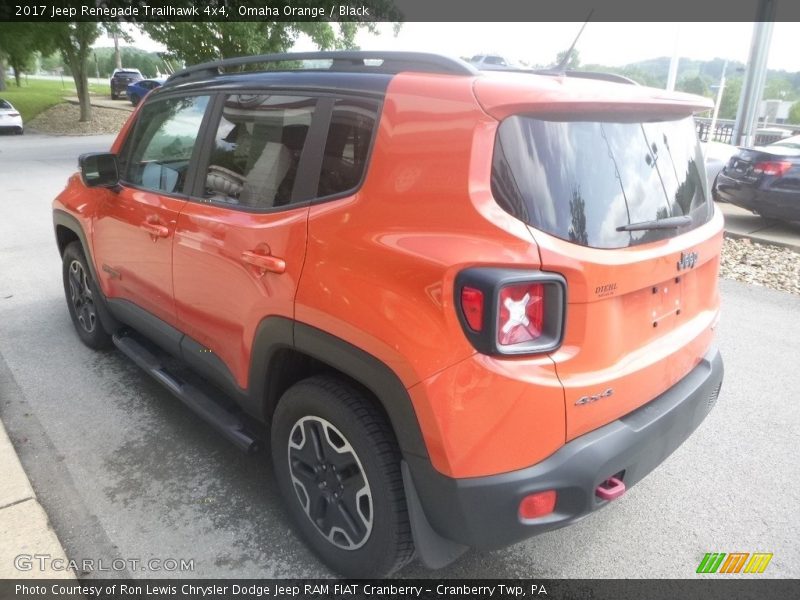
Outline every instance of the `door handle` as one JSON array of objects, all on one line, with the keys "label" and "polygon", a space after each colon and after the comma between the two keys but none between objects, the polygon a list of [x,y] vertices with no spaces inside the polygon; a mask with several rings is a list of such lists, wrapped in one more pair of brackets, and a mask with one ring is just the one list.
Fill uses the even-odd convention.
[{"label": "door handle", "polygon": [[157,223],[147,221],[140,224],[141,228],[148,232],[152,236],[157,237],[164,238],[168,237],[169,233],[169,229],[167,226],[161,225]]},{"label": "door handle", "polygon": [[283,259],[267,254],[261,254],[251,251],[243,251],[241,255],[241,260],[245,263],[263,270],[279,274],[284,273],[287,265]]}]

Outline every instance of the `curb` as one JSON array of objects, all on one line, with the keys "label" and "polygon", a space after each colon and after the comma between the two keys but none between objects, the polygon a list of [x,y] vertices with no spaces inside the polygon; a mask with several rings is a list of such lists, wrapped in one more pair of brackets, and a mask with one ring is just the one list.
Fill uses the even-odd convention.
[{"label": "curb", "polygon": [[786,224],[776,221],[767,221],[749,211],[727,203],[714,203],[725,217],[724,230],[725,237],[735,239],[749,239],[752,243],[785,248],[800,253],[800,228],[795,229]]},{"label": "curb", "polygon": [[726,230],[724,232],[724,237],[732,239],[746,239],[755,244],[784,248],[800,254],[800,244],[767,239],[746,233],[734,232]]},{"label": "curb", "polygon": [[[127,104],[120,104],[119,101],[112,100],[105,98],[100,98],[90,97],[90,104],[94,107],[111,109],[116,110],[121,110],[127,112],[132,112],[136,108],[129,103]],[[64,101],[75,105],[79,105],[79,99],[75,96],[70,96],[68,97],[64,97]]]},{"label": "curb", "polygon": [[[54,560],[61,560],[64,565],[67,561],[66,553],[51,526],[44,510],[39,502],[2,423],[0,421],[0,470],[3,474],[3,483],[0,487],[0,540],[4,540],[0,547],[0,579],[76,579],[72,570],[53,570],[50,563]],[[31,558],[35,555],[43,555],[48,557],[48,561],[42,569],[39,560]]]}]

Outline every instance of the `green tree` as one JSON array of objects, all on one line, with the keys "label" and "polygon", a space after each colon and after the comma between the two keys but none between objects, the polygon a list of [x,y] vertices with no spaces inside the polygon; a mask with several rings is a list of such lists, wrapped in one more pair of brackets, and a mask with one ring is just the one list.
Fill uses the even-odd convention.
[{"label": "green tree", "polygon": [[709,88],[705,81],[699,76],[685,78],[680,81],[677,86],[678,90],[704,96],[709,96]]},{"label": "green tree", "polygon": [[[31,71],[35,64],[36,53],[40,51],[44,53],[52,52],[53,48],[52,39],[44,33],[39,24],[27,22],[2,22],[0,26],[0,53],[8,65],[13,68],[17,87],[20,86],[22,73]],[[1,83],[4,77],[0,77]]]},{"label": "green tree", "polygon": [[[579,51],[577,49],[573,48],[570,53],[569,59],[566,61],[565,68],[568,70],[574,70],[579,68],[581,63]],[[564,59],[567,53],[567,49],[558,53],[556,58],[555,65],[560,65]]]},{"label": "green tree", "polygon": [[727,80],[721,99],[718,117],[721,119],[735,119],[742,88],[742,77],[736,77]]},{"label": "green tree", "polygon": [[788,116],[788,122],[794,124],[800,124],[800,101],[793,103]]},{"label": "green tree", "polygon": [[114,45],[114,68],[121,68],[123,66],[119,43],[120,38],[129,43],[133,41],[131,37],[123,29],[120,23],[114,22],[110,23],[104,23],[103,27],[107,34],[112,38]]},{"label": "green tree", "polygon": [[[167,46],[167,57],[190,64],[248,55],[283,52],[289,49],[300,34],[307,34],[320,49],[338,49],[355,48],[355,35],[362,26],[374,32],[374,23],[348,22],[335,23],[321,22],[276,22],[264,20],[249,22],[155,22],[142,23],[138,26],[154,40]],[[372,0],[367,2],[372,17],[382,21],[396,20],[400,15],[388,0]],[[334,2],[328,1],[317,2],[316,6],[329,9]]]},{"label": "green tree", "polygon": [[56,51],[48,55],[42,54],[40,61],[40,68],[44,71],[57,71],[65,68],[63,58],[59,52]]},{"label": "green tree", "polygon": [[[160,58],[157,53],[150,52],[146,52],[137,48],[124,46],[119,48],[120,61],[124,68],[134,68],[140,70],[145,77],[154,77],[156,73],[164,71],[163,62]],[[97,69],[101,77],[110,77],[116,67],[116,52],[114,48],[95,48],[93,52],[92,63],[97,58]]]},{"label": "green tree", "polygon": [[78,95],[80,107],[80,122],[91,121],[92,115],[88,84],[89,58],[92,45],[100,34],[100,27],[98,23],[86,22],[78,23],[54,23],[39,25],[43,29],[49,29],[55,44],[70,69]]},{"label": "green tree", "polygon": [[795,95],[794,89],[791,81],[782,77],[767,77],[764,90],[763,99],[779,99],[777,100],[789,99]]}]

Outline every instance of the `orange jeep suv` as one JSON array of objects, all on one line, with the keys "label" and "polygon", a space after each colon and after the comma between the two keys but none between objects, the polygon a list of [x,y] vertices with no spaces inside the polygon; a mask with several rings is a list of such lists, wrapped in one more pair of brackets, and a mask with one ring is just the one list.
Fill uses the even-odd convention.
[{"label": "orange jeep suv", "polygon": [[465,62],[423,53],[322,52],[238,58],[188,67],[146,97],[123,128],[109,153],[80,156],[80,168],[54,202],[54,222],[69,313],[82,342],[95,349],[113,344],[238,446],[252,452],[265,441],[271,452],[275,481],[298,533],[331,569],[348,576],[382,576],[398,570],[416,554],[430,568],[445,566],[468,547],[497,548],[573,522],[608,504],[652,471],[698,427],[717,400],[724,369],[713,337],[719,314],[718,273],[723,219],[710,200],[692,115],[711,106],[704,98],[564,73],[479,72]]}]

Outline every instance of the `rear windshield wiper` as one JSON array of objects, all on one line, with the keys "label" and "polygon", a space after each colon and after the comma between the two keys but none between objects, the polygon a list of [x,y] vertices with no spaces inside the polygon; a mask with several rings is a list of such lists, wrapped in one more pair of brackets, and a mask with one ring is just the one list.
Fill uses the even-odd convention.
[{"label": "rear windshield wiper", "polygon": [[620,232],[625,231],[662,230],[660,229],[677,229],[692,223],[692,216],[684,215],[648,221],[619,226],[615,229]]}]

